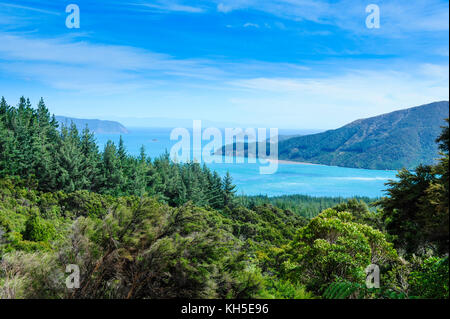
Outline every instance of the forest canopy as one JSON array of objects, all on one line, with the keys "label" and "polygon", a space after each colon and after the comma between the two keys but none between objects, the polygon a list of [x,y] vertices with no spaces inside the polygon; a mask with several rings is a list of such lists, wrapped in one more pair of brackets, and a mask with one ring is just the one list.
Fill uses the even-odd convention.
[{"label": "forest canopy", "polygon": [[[197,163],[173,163],[167,154],[153,159],[146,156],[144,147],[138,157],[128,155],[122,140],[116,145],[110,141],[99,151],[94,136],[87,127],[80,133],[75,125],[60,127],[41,99],[35,109],[23,96],[16,107],[9,105],[3,97],[0,102],[0,298],[305,298],[448,298],[448,196],[448,146],[449,140],[448,119],[437,141],[441,154],[437,164],[399,171],[397,180],[387,183],[387,196],[374,202],[367,198],[347,199],[315,198],[299,195],[274,198],[236,196],[231,174],[222,176]],[[381,287],[377,289],[365,287],[366,266],[378,264],[381,275]],[[65,268],[71,263],[82,268],[79,289],[67,288]]]}]

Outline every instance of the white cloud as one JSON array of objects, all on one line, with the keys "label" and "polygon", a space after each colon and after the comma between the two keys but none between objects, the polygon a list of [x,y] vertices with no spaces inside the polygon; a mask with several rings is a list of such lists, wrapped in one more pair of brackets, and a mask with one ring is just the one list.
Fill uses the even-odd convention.
[{"label": "white cloud", "polygon": [[319,0],[315,1],[299,0],[260,0],[256,1],[250,0],[211,0],[217,3],[217,11],[228,13],[235,10],[250,9],[260,11],[271,14],[280,18],[297,21],[307,20],[322,24],[332,25],[354,32],[380,35],[390,37],[398,36],[408,32],[425,31],[449,31],[449,6],[448,1],[436,0],[414,0],[406,2],[402,0],[395,0],[378,3],[380,8],[381,28],[376,30],[367,29],[365,25],[366,13],[365,8],[368,3],[358,0],[344,0],[332,1]]},{"label": "white cloud", "polygon": [[213,0],[210,2],[217,3],[217,11],[220,12],[224,13],[228,13],[232,11],[242,9],[249,8],[253,6],[258,2],[254,0],[231,0],[217,1]]},{"label": "white cloud", "polygon": [[[223,120],[230,120],[238,114],[241,121],[261,122],[266,119],[270,119],[270,125],[293,128],[332,128],[356,118],[366,117],[437,100],[448,100],[448,64],[443,65],[430,63],[395,65],[382,62],[363,67],[349,63],[346,70],[336,61],[323,61],[306,65],[252,61],[231,62],[226,60],[180,59],[167,55],[127,46],[97,44],[79,41],[75,38],[65,38],[53,39],[14,35],[0,32],[0,68],[2,75],[21,82],[24,86],[38,83],[52,89],[86,93],[87,100],[98,94],[113,95],[122,94],[125,101],[138,94],[141,98],[137,103],[153,103],[156,95],[160,96],[159,104],[162,110],[169,110],[167,103],[172,99],[171,108],[191,114],[191,107],[202,114],[208,111],[214,116],[223,112]],[[116,102],[111,99],[106,103]]]},{"label": "white cloud", "polygon": [[248,76],[267,73],[280,74],[291,74],[309,70],[306,66],[286,63],[273,63],[258,61],[248,61],[236,62],[202,59],[179,59],[168,55],[128,46],[109,45],[79,41],[77,37],[68,36],[61,38],[41,38],[29,36],[21,36],[8,33],[0,32],[0,68],[12,76],[43,82],[52,87],[70,89],[70,83],[73,83],[73,90],[79,90],[84,85],[89,91],[98,86],[105,87],[108,82],[113,89],[120,85],[127,87],[138,87],[136,83],[144,84],[165,83],[183,82],[191,85],[203,85],[238,77],[244,74]]},{"label": "white cloud", "polygon": [[217,10],[218,12],[227,13],[231,11],[232,11],[232,7],[231,6],[227,6],[222,3],[219,3],[217,6]]},{"label": "white cloud", "polygon": [[126,88],[136,88],[174,78],[187,78],[201,80],[210,80],[225,73],[206,60],[186,59],[177,59],[170,56],[132,47],[112,45],[97,44],[77,41],[73,38],[50,39],[25,37],[0,32],[0,70],[13,76],[45,83],[55,88],[64,89],[95,91],[96,86],[104,91],[108,86],[112,87],[109,91],[114,92],[122,86]]},{"label": "white cloud", "polygon": [[284,127],[323,128],[331,128],[336,127],[336,122],[341,126],[353,119],[369,117],[399,109],[424,104],[435,101],[449,99],[448,86],[449,88],[448,65],[421,64],[412,68],[413,71],[366,70],[350,71],[345,74],[331,76],[324,78],[256,78],[233,81],[229,84],[241,91],[230,98],[230,103],[241,108],[241,114],[258,110],[258,114],[264,114],[270,121]]},{"label": "white cloud", "polygon": [[16,4],[0,2],[0,6],[23,10],[30,11],[47,14],[54,15],[60,15],[63,13],[54,11],[46,10],[42,9],[33,7],[20,5]]},{"label": "white cloud", "polygon": [[259,28],[259,25],[254,23],[246,22],[248,23],[246,23],[243,25],[245,28],[250,27]]},{"label": "white cloud", "polygon": [[201,13],[205,11],[203,8],[186,5],[176,2],[168,0],[161,0],[156,3],[146,3],[148,2],[140,3],[136,3],[135,5],[141,6],[146,8],[151,9],[158,11],[176,12],[195,13]]}]

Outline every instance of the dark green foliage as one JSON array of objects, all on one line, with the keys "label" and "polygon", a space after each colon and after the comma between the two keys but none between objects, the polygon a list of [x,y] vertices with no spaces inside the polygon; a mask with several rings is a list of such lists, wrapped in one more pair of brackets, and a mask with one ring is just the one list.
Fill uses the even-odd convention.
[{"label": "dark green foliage", "polygon": [[[399,298],[415,296],[423,298],[448,298],[448,225],[448,126],[438,139],[442,157],[435,166],[420,166],[413,172],[404,170],[399,173],[400,179],[389,184],[388,196],[370,207],[371,199],[314,198],[302,195],[274,197],[236,197],[230,173],[223,177],[196,163],[179,164],[172,162],[167,153],[153,160],[147,157],[143,147],[138,157],[128,156],[122,138],[118,145],[108,141],[103,151],[99,151],[93,134],[85,127],[82,132],[73,124],[60,128],[41,100],[35,110],[28,99],[21,98],[17,107],[10,107],[3,98],[0,103],[0,298],[314,298],[313,293],[328,298]],[[380,265],[382,288],[368,290],[364,285],[364,270],[370,262]],[[70,291],[64,286],[66,264],[77,264],[81,270],[81,288]],[[433,254],[424,256],[398,255],[389,240],[394,239],[399,251]]]},{"label": "dark green foliage", "polygon": [[386,184],[389,186],[388,192],[389,196],[379,201],[379,205],[383,208],[383,217],[386,223],[387,229],[394,237],[394,243],[399,247],[403,247],[409,254],[425,248],[424,246],[427,242],[423,230],[423,225],[420,214],[421,199],[425,196],[427,190],[433,177],[430,166],[419,166],[413,173],[405,169],[399,172],[397,176],[399,181],[391,181]]},{"label": "dark green foliage", "polygon": [[[253,257],[258,250],[262,250],[286,243],[294,237],[295,229],[307,223],[294,213],[284,212],[269,205],[258,208],[254,212],[238,207],[232,209],[228,218],[218,211],[198,207],[188,203],[175,208],[159,202],[154,198],[130,196],[120,197],[98,194],[86,191],[45,193],[26,186],[24,181],[12,179],[0,179],[0,228],[2,232],[0,245],[0,287],[0,295],[2,291],[2,267],[25,267],[20,260],[26,260],[29,264],[27,269],[34,274],[38,269],[37,255],[49,262],[45,264],[45,276],[36,276],[32,281],[37,289],[17,288],[15,295],[28,297],[105,298],[172,298],[176,297],[203,298],[246,298],[264,296],[282,296],[311,297],[300,285],[276,284],[271,280],[265,278]],[[78,264],[82,270],[82,287],[74,293],[64,289],[62,278],[59,286],[47,290],[42,288],[51,278],[60,276],[66,264]],[[15,251],[26,251],[29,255],[16,255]],[[19,276],[27,286],[31,279]],[[254,227],[254,231],[246,232]]]},{"label": "dark green foliage", "polygon": [[153,195],[173,206],[178,206],[191,201],[198,206],[219,209],[234,206],[235,187],[229,174],[222,181],[219,175],[196,163],[177,164],[170,161],[168,153],[152,161],[147,158],[143,148],[139,157],[135,158],[127,154],[122,137],[117,147],[113,142],[108,141],[103,151],[99,152],[94,136],[86,126],[80,134],[75,123],[67,123],[58,129],[58,122],[51,116],[42,99],[39,102],[37,109],[32,108],[29,101],[22,97],[17,107],[10,107],[3,97],[0,103],[0,177],[17,176],[24,179],[31,178],[36,180],[40,191],[56,191],[61,190],[68,193],[81,190],[91,191],[115,196],[130,195],[141,196],[145,194]]},{"label": "dark green foliage", "polygon": [[409,280],[410,290],[412,295],[419,296],[422,298],[449,298],[449,258],[447,255],[445,258],[431,257],[427,258],[419,267],[410,274]]},{"label": "dark green foliage", "polygon": [[242,281],[240,276],[246,273],[246,265],[239,251],[239,244],[229,232],[229,228],[220,216],[202,209],[187,205],[174,209],[151,200],[142,201],[131,207],[119,207],[99,223],[91,224],[91,220],[79,220],[74,226],[73,234],[76,238],[84,237],[91,242],[91,247],[75,247],[69,242],[62,248],[63,252],[62,259],[67,263],[80,262],[72,258],[88,251],[88,255],[94,258],[82,258],[84,273],[81,282],[81,287],[70,296],[74,298],[98,298],[107,296],[114,298],[180,298],[248,297],[254,294],[254,290],[260,288],[258,283]]},{"label": "dark green foliage", "polygon": [[391,289],[379,288],[381,289],[373,288],[367,288],[365,284],[358,283],[345,281],[336,281],[329,285],[326,289],[322,295],[324,299],[345,299],[349,298],[354,299],[365,299],[369,298],[384,299],[406,299],[407,297],[404,293],[398,292]]},{"label": "dark green foliage", "polygon": [[266,299],[314,299],[314,295],[306,290],[305,287],[299,284],[293,284],[292,282],[285,280],[279,280],[272,278],[266,279],[265,289],[259,293],[259,297]]},{"label": "dark green foliage", "polygon": [[348,212],[338,212],[332,209],[327,209],[309,222],[306,226],[299,230],[291,244],[286,250],[287,258],[283,265],[285,275],[293,282],[302,282],[315,292],[320,292],[328,283],[338,279],[354,282],[363,282],[365,275],[364,269],[370,264],[376,264],[382,267],[388,267],[398,261],[398,256],[391,243],[387,242],[385,235],[381,232],[367,225],[354,222],[352,214]]},{"label": "dark green foliage", "polygon": [[[305,195],[287,195],[270,197],[261,195],[257,196],[238,196],[236,201],[240,204],[252,210],[256,206],[260,206],[264,204],[271,204],[284,210],[289,210],[306,218],[314,218],[322,211],[340,204],[345,204],[348,200],[347,198],[337,197],[316,197]],[[366,207],[376,200],[366,197],[355,197],[354,200],[362,204],[357,205],[365,205]]]},{"label": "dark green foliage", "polygon": [[54,238],[56,234],[56,231],[53,224],[43,219],[36,213],[32,213],[28,218],[25,224],[25,230],[22,237],[26,240],[38,242],[43,241],[48,241]]},{"label": "dark green foliage", "polygon": [[445,119],[445,120],[447,124],[446,125],[441,127],[442,129],[441,135],[436,139],[436,141],[439,145],[439,149],[442,153],[447,154],[449,153],[450,136],[449,127],[449,118]]},{"label": "dark green foliage", "polygon": [[415,253],[423,253],[431,249],[441,254],[448,253],[449,241],[449,208],[448,204],[449,188],[448,143],[448,126],[446,126],[437,141],[441,143],[442,157],[436,165],[432,166],[419,165],[414,171],[402,170],[397,175],[399,180],[386,183],[389,187],[387,191],[388,196],[382,199],[378,203],[383,210],[383,217],[387,230],[393,237],[395,245],[410,254]]},{"label": "dark green foliage", "polygon": [[236,190],[235,192],[235,187],[232,183],[232,178],[228,171],[226,175],[223,180],[223,186],[224,206],[227,207],[233,207],[234,205],[234,197]]},{"label": "dark green foliage", "polygon": [[233,221],[233,235],[244,240],[251,240],[257,245],[270,244],[278,247],[293,239],[295,234],[296,230],[306,225],[308,221],[304,218],[288,210],[282,210],[271,205],[266,204],[261,206],[255,206],[252,210],[239,206],[229,210],[228,215]]}]

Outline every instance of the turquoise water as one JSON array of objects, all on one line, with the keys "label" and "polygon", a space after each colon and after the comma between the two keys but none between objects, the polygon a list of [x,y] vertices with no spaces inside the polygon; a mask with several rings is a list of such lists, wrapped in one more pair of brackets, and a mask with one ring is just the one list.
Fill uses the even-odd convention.
[{"label": "turquoise water", "polygon": [[[386,182],[395,178],[396,171],[384,171],[348,168],[320,165],[298,164],[279,164],[277,173],[269,175],[261,175],[259,172],[260,164],[244,163],[240,164],[234,163],[212,163],[207,166],[224,176],[229,170],[238,189],[238,194],[257,195],[261,194],[270,196],[292,194],[304,194],[314,196],[340,196],[344,197],[361,196],[376,197],[383,196]],[[167,150],[169,152],[171,148],[178,141],[170,141],[170,129],[155,128],[157,129],[131,129],[129,134],[122,135],[128,153],[138,156],[141,145],[145,146],[147,156],[154,158],[162,154]],[[113,134],[97,134],[96,138],[101,150],[109,139],[117,144],[119,140],[119,135]]]}]

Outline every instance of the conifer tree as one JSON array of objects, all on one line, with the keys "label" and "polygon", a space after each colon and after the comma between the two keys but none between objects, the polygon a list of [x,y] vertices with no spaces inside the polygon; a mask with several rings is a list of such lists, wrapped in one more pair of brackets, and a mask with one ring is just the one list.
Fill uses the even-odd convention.
[{"label": "conifer tree", "polygon": [[232,208],[234,205],[234,197],[236,190],[235,191],[236,186],[232,184],[232,178],[228,171],[227,171],[226,175],[223,180],[223,186],[224,202],[224,206],[227,207]]},{"label": "conifer tree", "polygon": [[82,168],[82,169],[86,178],[85,183],[83,188],[92,191],[99,191],[100,186],[102,182],[100,175],[101,165],[101,159],[94,135],[87,126],[82,130],[81,139]]},{"label": "conifer tree", "polygon": [[120,165],[120,161],[118,156],[116,147],[112,141],[108,141],[103,152],[102,157],[102,176],[103,182],[101,190],[104,193],[116,195],[119,195],[121,187],[123,180]]},{"label": "conifer tree", "polygon": [[57,180],[58,188],[65,191],[70,192],[81,189],[86,185],[86,176],[84,176],[83,167],[83,159],[81,151],[80,142],[78,131],[74,123],[71,123],[70,129],[67,129],[64,125],[61,130],[61,137],[58,155],[58,165],[59,173],[56,179]]}]

